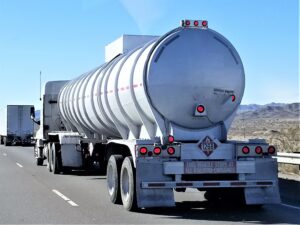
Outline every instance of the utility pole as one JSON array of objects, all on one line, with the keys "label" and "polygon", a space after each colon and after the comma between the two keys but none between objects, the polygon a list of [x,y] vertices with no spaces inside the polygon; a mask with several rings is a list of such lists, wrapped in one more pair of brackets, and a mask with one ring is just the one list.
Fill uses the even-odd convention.
[{"label": "utility pole", "polygon": [[42,97],[41,94],[42,96],[41,91],[42,91],[41,88],[41,84],[42,80],[41,82],[42,76],[42,72],[40,70],[40,94],[39,92],[40,96],[40,101],[42,101]]}]

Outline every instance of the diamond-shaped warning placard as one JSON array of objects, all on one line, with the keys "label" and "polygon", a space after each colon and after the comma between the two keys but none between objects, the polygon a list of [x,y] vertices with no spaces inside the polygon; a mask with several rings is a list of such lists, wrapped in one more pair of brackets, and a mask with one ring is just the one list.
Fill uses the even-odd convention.
[{"label": "diamond-shaped warning placard", "polygon": [[217,148],[217,144],[208,136],[207,136],[200,142],[199,147],[207,156],[211,155],[216,148]]}]

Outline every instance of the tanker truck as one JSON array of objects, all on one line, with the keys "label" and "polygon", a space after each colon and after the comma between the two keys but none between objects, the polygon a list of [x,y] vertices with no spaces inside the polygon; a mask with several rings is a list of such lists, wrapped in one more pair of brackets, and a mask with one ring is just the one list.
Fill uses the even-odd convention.
[{"label": "tanker truck", "polygon": [[209,200],[218,199],[230,194],[236,199],[243,199],[247,205],[260,205],[280,202],[277,173],[277,160],[271,157],[276,155],[276,149],[261,138],[247,141],[237,141],[227,140],[227,133],[242,99],[245,85],[245,76],[242,61],[237,51],[225,37],[208,27],[208,22],[204,20],[183,20],[180,27],[174,29],[160,37],[152,36],[125,35],[106,46],[105,63],[73,80],[48,82],[45,88],[42,118],[40,122],[40,136],[37,140],[35,148],[37,164],[41,164],[46,159],[49,170],[59,174],[69,168],[86,168],[95,163],[106,172],[108,196],[112,203],[121,203],[127,211],[141,208],[174,206],[174,190],[184,192],[187,187],[205,191],[205,197]]}]

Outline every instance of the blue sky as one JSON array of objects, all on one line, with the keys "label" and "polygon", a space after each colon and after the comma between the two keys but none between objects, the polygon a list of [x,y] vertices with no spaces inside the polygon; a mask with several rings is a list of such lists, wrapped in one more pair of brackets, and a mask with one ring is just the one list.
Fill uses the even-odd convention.
[{"label": "blue sky", "polygon": [[42,81],[72,79],[104,62],[104,46],[123,34],[140,34],[161,35],[178,26],[181,19],[208,19],[209,27],[219,32],[232,42],[242,58],[246,75],[246,87],[242,104],[256,103],[261,104],[273,102],[299,102],[299,0],[158,0],[0,0],[0,107],[10,104],[32,104],[39,105],[39,71],[42,70]]}]

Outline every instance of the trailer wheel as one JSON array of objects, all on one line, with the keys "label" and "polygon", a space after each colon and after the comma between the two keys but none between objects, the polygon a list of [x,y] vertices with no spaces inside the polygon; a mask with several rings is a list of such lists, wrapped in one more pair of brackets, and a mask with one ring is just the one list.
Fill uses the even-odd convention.
[{"label": "trailer wheel", "polygon": [[124,159],[122,155],[114,155],[110,156],[107,166],[107,187],[110,200],[112,203],[117,204],[121,203],[120,184],[120,175],[121,167],[123,160]]},{"label": "trailer wheel", "polygon": [[133,160],[131,156],[130,157],[126,157],[124,161],[123,162],[121,170],[121,179],[120,183],[121,187],[121,196],[124,208],[129,211],[133,211],[137,209],[136,191],[135,180],[135,170],[133,164]]},{"label": "trailer wheel", "polygon": [[36,160],[37,166],[42,166],[44,161],[42,158],[37,158]]},{"label": "trailer wheel", "polygon": [[51,150],[50,143],[46,145],[47,150],[46,148],[47,160],[47,168],[49,172],[52,172],[51,157]]},{"label": "trailer wheel", "polygon": [[53,143],[51,146],[51,150],[52,156],[51,154],[52,158],[51,156],[52,172],[55,174],[59,174],[61,171],[61,161],[60,154],[58,152],[59,148],[59,144],[57,144]]}]

